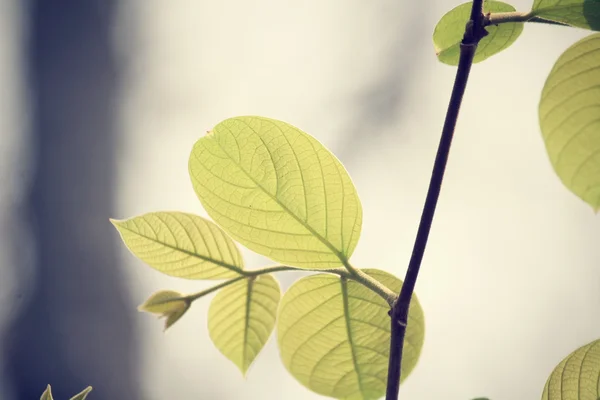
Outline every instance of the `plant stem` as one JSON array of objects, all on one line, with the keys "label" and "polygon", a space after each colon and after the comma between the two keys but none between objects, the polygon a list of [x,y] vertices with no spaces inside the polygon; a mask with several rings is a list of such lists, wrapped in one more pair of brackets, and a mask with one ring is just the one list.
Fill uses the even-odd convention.
[{"label": "plant stem", "polygon": [[563,23],[542,18],[535,16],[533,12],[518,12],[491,13],[486,19],[485,25],[497,25],[502,23],[521,22],[527,22],[540,23],[554,25],[566,26],[570,26],[570,25]]},{"label": "plant stem", "polygon": [[460,57],[456,76],[447,112],[423,210],[409,264],[401,291],[391,310],[391,333],[386,400],[397,400],[400,384],[402,353],[408,320],[408,314],[412,297],[426,246],[434,215],[440,192],[454,131],[477,45],[482,38],[487,34],[484,27],[485,21],[482,8],[484,0],[473,0],[470,20],[467,24],[464,37],[460,47]]},{"label": "plant stem", "polygon": [[232,284],[236,282],[246,278],[246,276],[241,276],[231,279],[209,288],[205,290],[183,297],[183,299],[190,303],[200,298]]}]

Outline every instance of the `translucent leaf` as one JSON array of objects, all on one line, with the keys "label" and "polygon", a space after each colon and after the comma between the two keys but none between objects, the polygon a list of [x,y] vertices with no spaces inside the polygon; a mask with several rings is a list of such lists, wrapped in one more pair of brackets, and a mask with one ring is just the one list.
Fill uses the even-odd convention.
[{"label": "translucent leaf", "polygon": [[142,304],[137,308],[141,311],[156,314],[162,317],[166,318],[165,323],[165,330],[174,324],[177,320],[181,318],[191,305],[189,301],[182,300],[183,295],[181,293],[169,290],[162,290],[153,294]]},{"label": "translucent leaf", "polygon": [[[389,306],[383,299],[361,284],[328,274],[318,274],[301,279],[292,285],[283,297],[278,315],[278,343],[284,365],[298,381],[311,390],[322,395],[342,399],[377,399],[385,395],[390,339],[390,327]],[[402,380],[409,375],[417,363],[424,339],[424,315],[415,295],[411,303],[402,364]],[[391,274],[377,270],[363,270],[396,292],[400,291],[402,282]]]},{"label": "translucent leaf", "polygon": [[178,212],[154,212],[122,221],[110,220],[119,232],[125,244],[133,254],[152,267],[168,275],[190,279],[219,279],[236,277],[243,268],[243,260],[235,244],[220,228],[210,221],[195,215]]},{"label": "translucent leaf", "polygon": [[[460,44],[463,38],[466,24],[470,18],[472,2],[468,2],[456,7],[444,15],[436,26],[433,35],[433,39],[435,50],[439,60],[445,64],[454,65],[458,65],[460,53]],[[477,48],[474,58],[475,63],[480,62],[501,51],[507,48],[514,43],[521,33],[523,29],[523,23],[504,23],[497,26],[491,26],[485,27],[489,34],[481,40]],[[502,2],[494,1],[485,1],[484,6],[484,12],[511,12],[516,10],[510,5]]]},{"label": "translucent leaf", "polygon": [[281,296],[279,284],[272,275],[263,275],[253,278],[244,279],[222,289],[212,301],[209,309],[208,324],[210,337],[217,348],[229,359],[237,365],[241,372],[245,375],[249,367],[261,351],[268,339],[275,325],[277,309]]},{"label": "translucent leaf", "polygon": [[268,118],[247,116],[228,119],[218,124],[209,134],[197,141],[190,156],[189,169],[195,191],[210,216],[234,238],[252,250],[284,264],[306,268],[337,268],[349,258],[358,242],[362,220],[362,208],[354,186],[345,169],[335,156],[314,138],[289,124]]},{"label": "translucent leaf", "polygon": [[53,400],[53,397],[51,391],[51,386],[49,385],[48,384],[46,389],[41,396],[40,400]]},{"label": "translucent leaf", "polygon": [[548,379],[546,383],[542,397],[542,400],[597,400],[600,396],[600,340],[597,340],[578,349],[565,358],[554,370]]},{"label": "translucent leaf", "polygon": [[594,34],[583,39],[572,46],[561,55],[551,71],[544,86],[539,107],[539,120],[544,140],[551,164],[565,186],[591,206],[598,212],[600,205],[600,34]]},{"label": "translucent leaf", "polygon": [[600,1],[596,0],[535,0],[531,14],[542,18],[564,23],[577,27],[594,30],[600,30]]},{"label": "translucent leaf", "polygon": [[92,387],[90,386],[88,386],[88,387],[78,394],[72,397],[70,400],[84,400],[86,399],[88,394],[92,391]]}]

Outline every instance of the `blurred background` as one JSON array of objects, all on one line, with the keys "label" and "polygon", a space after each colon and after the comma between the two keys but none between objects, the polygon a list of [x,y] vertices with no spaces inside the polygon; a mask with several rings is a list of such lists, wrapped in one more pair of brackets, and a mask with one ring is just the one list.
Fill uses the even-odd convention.
[{"label": "blurred background", "polygon": [[[167,277],[138,262],[123,246],[107,218],[124,218],[158,210],[180,210],[206,215],[192,189],[186,169],[192,144],[218,122],[230,116],[256,114],[284,120],[316,136],[342,160],[357,186],[364,208],[363,234],[352,259],[356,266],[381,268],[403,277],[408,261],[456,69],[437,63],[430,36],[438,19],[461,1],[279,1],[41,0],[0,0],[0,400],[37,400],[49,382],[57,399],[65,399],[92,384],[92,400],[224,399],[319,399],[294,380],[282,367],[273,337],[245,379],[211,344],[206,327],[207,297],[165,334],[156,318],[136,312],[137,305],[158,288],[195,293],[211,284]],[[529,25],[514,46],[473,68],[429,245],[416,291],[426,315],[426,340],[419,364],[401,389],[401,399],[466,399],[485,395],[494,399],[538,399],[550,370],[568,353],[600,336],[600,245],[600,221],[590,208],[564,188],[548,163],[537,122],[537,106],[544,81],[557,57],[588,31]],[[243,248],[248,267],[262,266],[268,261]],[[283,286],[288,287],[298,274],[278,274]],[[518,10],[528,10],[531,0],[512,0]]]}]

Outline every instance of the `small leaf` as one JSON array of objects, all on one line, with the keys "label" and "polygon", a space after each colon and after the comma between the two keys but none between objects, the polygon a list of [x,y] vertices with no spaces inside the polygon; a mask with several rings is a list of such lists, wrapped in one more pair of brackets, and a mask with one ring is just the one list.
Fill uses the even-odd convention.
[{"label": "small leaf", "polygon": [[284,264],[306,268],[326,269],[341,266],[350,257],[359,239],[362,217],[362,208],[355,188],[345,169],[335,156],[313,137],[287,123],[262,117],[245,116],[228,119],[218,124],[211,133],[196,142],[189,160],[190,175],[196,193],[210,216],[231,236],[250,249]]},{"label": "small leaf", "polygon": [[581,347],[562,360],[560,364],[556,367],[548,379],[543,392],[542,400],[596,400],[600,395],[600,340],[597,340]]},{"label": "small leaf", "polygon": [[180,293],[169,290],[163,290],[153,294],[142,304],[137,308],[140,311],[156,314],[166,318],[165,325],[165,331],[184,315],[191,305],[189,301],[182,299],[184,296]]},{"label": "small leaf", "polygon": [[261,276],[244,279],[222,289],[212,301],[209,309],[208,324],[210,337],[217,348],[229,359],[237,365],[241,372],[245,375],[249,367],[261,351],[268,339],[275,325],[277,310],[281,295],[279,284],[272,275],[261,275]]},{"label": "small leaf", "polygon": [[92,387],[90,386],[88,386],[88,387],[78,394],[72,397],[70,400],[84,400],[86,399],[88,394],[92,391]]},{"label": "small leaf", "polygon": [[573,26],[597,31],[600,30],[600,0],[535,0],[534,4],[530,15],[553,21],[565,23]]},{"label": "small leaf", "polygon": [[40,399],[41,400],[53,400],[53,397],[51,391],[51,386],[49,385],[47,385],[47,387],[45,391],[43,393]]},{"label": "small leaf", "polygon": [[562,54],[549,74],[543,89],[539,106],[539,121],[546,148],[553,168],[565,186],[597,211],[600,207],[600,38],[600,34],[593,34],[574,44]]},{"label": "small leaf", "polygon": [[[283,297],[278,314],[278,342],[283,362],[288,371],[303,385],[319,394],[340,399],[377,399],[385,395],[390,341],[390,329],[389,304],[369,289],[354,281],[327,274],[318,274],[303,278],[293,284]],[[412,297],[402,363],[402,379],[406,378],[416,365],[424,341],[424,316],[416,296]],[[400,291],[402,282],[394,276],[382,271],[370,269],[363,271],[396,292]]]},{"label": "small leaf", "polygon": [[122,221],[110,220],[119,232],[125,244],[133,254],[152,267],[168,275],[190,279],[221,279],[239,276],[239,272],[243,270],[243,260],[234,242],[215,224],[205,219],[195,215],[179,212],[154,212]]},{"label": "small leaf", "polygon": [[[466,24],[470,18],[472,2],[468,2],[458,6],[447,13],[443,16],[436,26],[433,35],[433,39],[435,50],[439,60],[446,64],[453,65],[458,65],[460,53],[460,44],[463,38]],[[479,42],[474,58],[474,63],[480,62],[501,51],[507,48],[514,43],[521,33],[523,29],[523,23],[504,23],[497,26],[491,26],[485,27],[489,34]],[[505,3],[497,1],[486,1],[484,4],[484,11],[494,13],[515,11],[514,7]]]}]

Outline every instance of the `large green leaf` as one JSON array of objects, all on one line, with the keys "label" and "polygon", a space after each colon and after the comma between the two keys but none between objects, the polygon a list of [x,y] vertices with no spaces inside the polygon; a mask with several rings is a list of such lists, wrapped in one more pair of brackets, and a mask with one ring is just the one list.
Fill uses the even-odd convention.
[{"label": "large green leaf", "polygon": [[[447,13],[443,16],[436,26],[433,35],[433,39],[435,50],[439,60],[444,63],[451,65],[457,65],[459,60],[460,52],[460,44],[463,38],[466,24],[470,18],[472,2],[468,2],[458,6]],[[473,60],[475,63],[480,62],[501,51],[509,47],[516,40],[523,30],[523,23],[504,23],[497,26],[491,26],[485,27],[489,34],[480,41]],[[484,6],[484,12],[510,12],[516,10],[510,5],[502,2],[494,1],[485,1]]]},{"label": "large green leaf", "polygon": [[600,30],[600,0],[535,0],[531,13],[531,15],[554,21],[565,23],[573,26],[595,30]]},{"label": "large green leaf", "polygon": [[261,276],[244,279],[224,288],[215,296],[209,308],[208,325],[210,336],[216,347],[229,359],[235,363],[244,375],[267,341],[275,325],[277,309],[281,296],[279,284],[272,275],[261,275]]},{"label": "large green leaf", "polygon": [[[390,327],[389,306],[381,297],[362,285],[334,275],[318,274],[301,279],[292,285],[283,297],[278,314],[278,342],[283,362],[288,371],[301,383],[313,391],[326,396],[342,399],[377,399],[385,394],[390,340]],[[412,298],[402,364],[402,379],[406,378],[417,364],[424,338],[424,316],[416,296]],[[394,276],[382,271],[370,269],[365,272],[396,292],[400,291],[402,282]]]},{"label": "large green leaf", "polygon": [[554,370],[548,379],[546,383],[542,397],[542,400],[597,400],[600,396],[600,340],[596,340],[578,349],[565,358]]},{"label": "large green leaf", "polygon": [[240,276],[239,272],[243,270],[243,260],[234,242],[215,224],[201,217],[181,212],[154,212],[122,221],[110,220],[119,232],[125,244],[133,254],[152,267],[168,275],[190,279],[220,279]]},{"label": "large green leaf", "polygon": [[352,253],[358,241],[362,220],[362,208],[354,186],[345,169],[335,156],[313,137],[284,122],[260,117],[246,116],[228,119],[220,123],[208,134],[197,141],[189,158],[189,170],[195,191],[211,217],[234,238],[247,247],[278,262],[298,267],[323,269],[337,267],[345,263]]},{"label": "large green leaf", "polygon": [[566,187],[598,211],[600,207],[600,34],[594,34],[578,42],[565,51],[558,60],[551,71],[544,86],[539,107],[539,117],[542,133],[552,166]]}]

